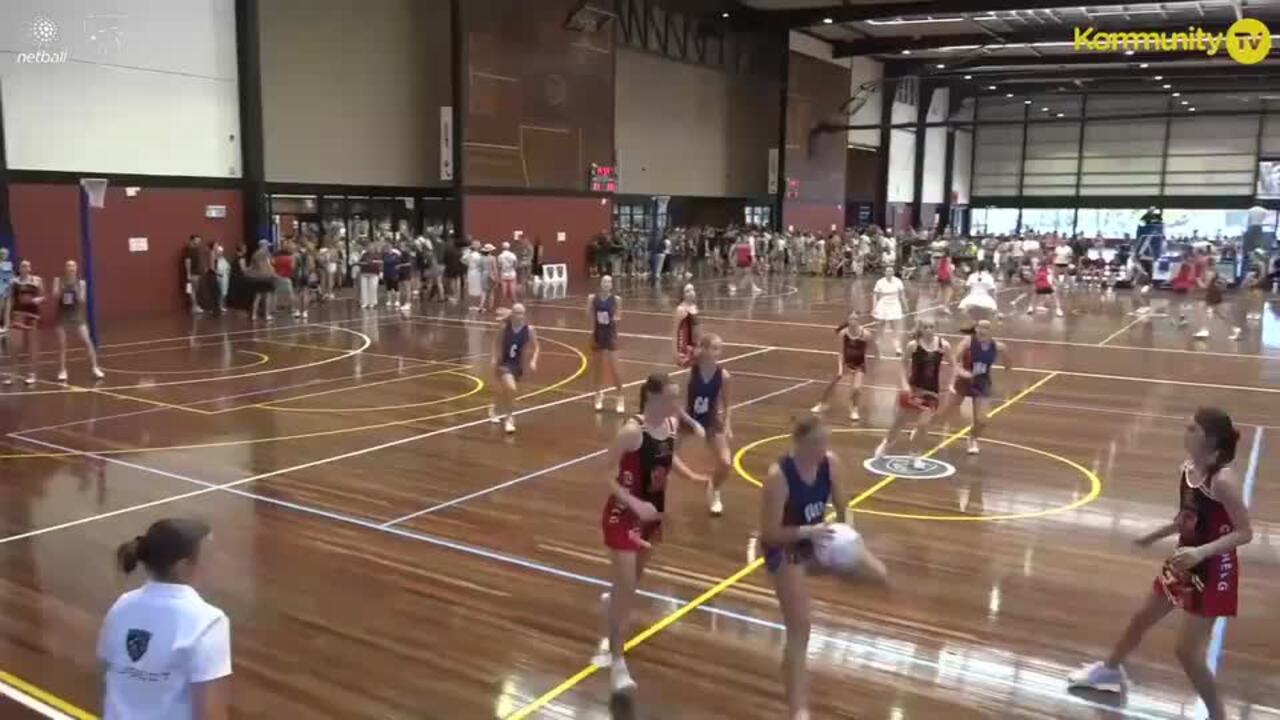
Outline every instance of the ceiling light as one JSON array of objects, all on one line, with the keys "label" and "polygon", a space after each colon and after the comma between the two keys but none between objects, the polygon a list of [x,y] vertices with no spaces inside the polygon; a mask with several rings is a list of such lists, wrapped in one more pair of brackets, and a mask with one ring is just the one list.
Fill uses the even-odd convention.
[{"label": "ceiling light", "polygon": [[936,66],[937,69],[945,69],[946,65],[942,63],[938,63]]},{"label": "ceiling light", "polygon": [[1180,97],[1182,93],[1178,92],[1174,92],[1173,94],[1172,92],[1172,97]]},{"label": "ceiling light", "polygon": [[968,74],[964,76],[965,81],[966,80],[971,80],[973,76]]},{"label": "ceiling light", "polygon": [[1188,108],[1189,112],[1195,112],[1197,108],[1193,107],[1189,107],[1191,108]]},{"label": "ceiling light", "polygon": [[1149,63],[1140,63],[1140,68],[1143,69],[1149,68]]},{"label": "ceiling light", "polygon": [[1011,93],[1007,93],[1006,96],[1008,98],[1013,98],[1015,94]]},{"label": "ceiling light", "polygon": [[989,86],[989,90],[995,91],[997,88],[998,87],[994,85],[990,85],[992,86]]},{"label": "ceiling light", "polygon": [[1163,89],[1171,89],[1172,85],[1167,83],[1166,83],[1162,85]]},{"label": "ceiling light", "polygon": [[1056,117],[1060,118],[1064,117],[1064,113],[1060,112],[1059,111],[1056,115]]},{"label": "ceiling light", "polygon": [[1050,110],[1048,107],[1042,107],[1042,111],[1047,112]]},{"label": "ceiling light", "polygon": [[827,24],[828,25],[833,24],[834,20],[829,17],[827,17],[822,20],[823,24]]},{"label": "ceiling light", "polygon": [[1027,105],[1033,104],[1032,103],[1032,101],[1028,99],[1029,100],[1024,100],[1024,104]]},{"label": "ceiling light", "polygon": [[1123,53],[1127,56],[1132,56],[1135,54],[1134,50],[1130,49],[1131,50],[1127,50]]},{"label": "ceiling light", "polygon": [[1156,75],[1155,77],[1154,75],[1154,80],[1159,81],[1163,80],[1163,76],[1161,75]]},{"label": "ceiling light", "polygon": [[903,49],[901,52],[902,55],[909,55],[911,54],[911,50],[907,49]]},{"label": "ceiling light", "polygon": [[1189,101],[1185,100],[1182,100],[1181,99],[1180,104],[1184,106],[1189,105]]}]

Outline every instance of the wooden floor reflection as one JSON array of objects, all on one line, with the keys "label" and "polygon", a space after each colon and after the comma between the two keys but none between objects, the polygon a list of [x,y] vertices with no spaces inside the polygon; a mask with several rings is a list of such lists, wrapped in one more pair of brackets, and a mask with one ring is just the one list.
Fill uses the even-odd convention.
[{"label": "wooden floor reflection", "polygon": [[[501,718],[521,710],[584,667],[600,634],[599,597],[609,576],[598,525],[607,469],[599,455],[621,418],[591,411],[582,297],[531,302],[545,351],[541,367],[523,382],[518,434],[509,438],[485,419],[492,324],[435,304],[410,316],[354,310],[345,303],[321,307],[311,323],[252,327],[245,320],[154,318],[106,331],[108,379],[91,386],[83,359],[70,364],[72,386],[10,387],[0,397],[0,564],[0,668],[91,714],[101,709],[93,647],[100,617],[126,584],[110,567],[113,548],[159,516],[200,514],[217,528],[203,592],[234,620],[236,718]],[[1226,340],[1227,327],[1200,345],[1166,319],[1131,316],[1129,299],[1081,291],[1068,298],[1066,318],[1011,312],[996,328],[1017,354],[1018,371],[996,373],[1002,400],[1036,386],[994,418],[981,456],[967,456],[960,442],[937,454],[958,471],[944,480],[895,481],[860,505],[859,529],[891,569],[892,586],[871,590],[817,580],[812,660],[816,718],[1194,718],[1196,701],[1172,654],[1173,625],[1155,630],[1129,666],[1135,688],[1123,699],[1065,693],[1064,672],[1106,652],[1168,550],[1133,551],[1130,540],[1173,515],[1184,418],[1202,404],[1222,405],[1242,426],[1239,473],[1252,475],[1256,541],[1243,551],[1242,614],[1225,625],[1219,672],[1234,717],[1280,718],[1278,494],[1266,481],[1280,462],[1280,306],[1273,302],[1242,343]],[[612,702],[599,673],[564,690],[533,715],[546,718],[781,718],[781,625],[767,576],[756,571],[636,648],[630,666],[641,687],[633,706]],[[722,333],[735,383],[735,449],[780,434],[815,401],[834,364],[832,326],[867,297],[867,284],[787,278],[758,298],[730,295],[723,280],[699,281],[705,329]],[[635,619],[637,633],[743,568],[758,509],[757,488],[737,477],[725,491],[726,516],[707,517],[700,487],[676,485],[670,494],[665,533]],[[624,291],[621,369],[628,384],[670,364],[673,287],[664,293],[639,286]],[[836,446],[863,490],[880,479],[860,469],[891,417],[897,362],[872,360],[860,427],[837,422]],[[759,476],[785,445],[766,441],[742,455],[742,470]],[[911,289],[919,310],[934,305],[931,286]],[[24,718],[26,709],[0,704],[0,717]],[[943,331],[957,330],[957,320],[940,315]],[[690,447],[695,466],[710,461]]]}]

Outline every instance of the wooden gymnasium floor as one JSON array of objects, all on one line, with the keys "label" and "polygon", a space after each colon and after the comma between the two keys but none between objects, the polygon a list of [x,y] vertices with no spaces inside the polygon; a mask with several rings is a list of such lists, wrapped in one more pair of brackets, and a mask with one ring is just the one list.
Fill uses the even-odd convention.
[{"label": "wooden gymnasium floor", "polygon": [[[4,389],[0,497],[0,678],[78,718],[101,707],[93,641],[103,612],[128,583],[111,567],[114,547],[164,515],[202,515],[217,527],[202,589],[233,618],[235,714],[238,718],[651,718],[782,718],[779,615],[765,573],[746,561],[747,539],[757,524],[758,490],[739,476],[727,486],[724,518],[707,517],[700,486],[673,485],[664,538],[646,582],[630,667],[641,685],[635,707],[610,707],[604,674],[586,669],[600,631],[599,596],[609,575],[598,528],[606,473],[600,457],[620,418],[590,409],[581,287],[575,297],[536,303],[532,316],[544,341],[543,367],[525,382],[518,435],[510,439],[485,420],[491,328],[435,306],[408,320],[386,313],[353,316],[346,302],[318,311],[311,322],[252,330],[243,319],[157,318],[106,330],[103,385]],[[1172,655],[1173,622],[1155,631],[1130,664],[1135,687],[1126,701],[1064,692],[1063,674],[1109,647],[1170,548],[1134,551],[1130,539],[1172,517],[1184,419],[1200,404],[1221,405],[1244,426],[1238,467],[1250,490],[1257,539],[1243,551],[1242,611],[1211,649],[1235,718],[1280,718],[1279,490],[1262,481],[1280,468],[1280,308],[1274,302],[1247,341],[1233,346],[1222,331],[1203,348],[1164,320],[1128,317],[1129,298],[1077,292],[1064,319],[1013,314],[997,328],[1017,354],[1018,371],[996,373],[1000,406],[981,457],[966,456],[960,441],[937,451],[959,471],[948,480],[887,482],[860,469],[890,418],[895,361],[872,362],[862,427],[839,422],[834,445],[854,469],[862,533],[891,569],[891,588],[872,589],[819,580],[811,657],[817,718],[1174,718],[1195,716],[1195,701]],[[790,420],[813,405],[834,361],[832,326],[868,295],[868,285],[803,279],[773,281],[761,298],[729,297],[724,280],[699,282],[706,330],[722,333],[735,383],[734,441],[743,474],[758,476],[782,449]],[[670,297],[634,287],[624,292],[622,370],[629,385],[670,363]],[[915,307],[934,306],[933,286],[912,287]],[[71,377],[83,382],[88,368],[77,360]],[[705,468],[701,447],[685,454]],[[15,704],[0,717],[28,717]]]}]

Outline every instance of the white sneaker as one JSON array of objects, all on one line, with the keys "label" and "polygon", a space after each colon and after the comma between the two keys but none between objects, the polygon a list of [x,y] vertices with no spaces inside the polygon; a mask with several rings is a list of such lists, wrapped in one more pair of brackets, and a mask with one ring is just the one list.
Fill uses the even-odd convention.
[{"label": "white sneaker", "polygon": [[308,311],[303,311],[301,314],[301,319],[306,320],[310,317]]},{"label": "white sneaker", "polygon": [[596,392],[594,400],[594,410],[598,412],[603,411],[604,397],[604,392]]},{"label": "white sneaker", "polygon": [[978,441],[970,437],[968,444],[967,453],[971,455],[977,455],[980,453],[980,449]]},{"label": "white sneaker", "polygon": [[755,295],[760,295],[764,293],[764,289],[757,287],[753,287],[752,290],[752,294]]},{"label": "white sneaker", "polygon": [[1233,331],[1229,338],[1230,340],[1237,341],[1242,339],[1242,328],[1236,326]]},{"label": "white sneaker", "polygon": [[62,369],[58,374],[56,378],[58,382],[65,382],[68,378],[68,374],[66,370]]},{"label": "white sneaker", "polygon": [[927,468],[922,457],[918,456],[914,456],[912,460],[910,465],[911,469],[918,471],[923,471]]},{"label": "white sneaker", "polygon": [[826,413],[828,409],[828,405],[824,402],[820,402],[811,408],[811,413],[817,415],[821,415]]},{"label": "white sneaker", "polygon": [[1202,329],[1193,334],[1193,339],[1207,339],[1211,336],[1207,329]]},{"label": "white sneaker", "polygon": [[105,379],[105,373],[98,367],[94,367],[92,370],[92,375],[97,379]]},{"label": "white sneaker", "polygon": [[[608,637],[599,640],[596,651],[591,660],[592,665],[601,669],[611,667],[612,659]],[[608,597],[608,593],[602,594],[602,599],[607,609]]]},{"label": "white sneaker", "polygon": [[489,421],[494,424],[497,424],[501,422],[502,418],[497,414],[495,406],[491,405],[488,410]]},{"label": "white sneaker", "polygon": [[883,457],[887,449],[887,439],[881,441],[876,447],[873,456],[875,459],[879,459]]},{"label": "white sneaker", "polygon": [[624,660],[617,660],[611,665],[610,672],[610,684],[612,693],[616,695],[619,694],[631,693],[636,689],[637,685],[631,676]]},{"label": "white sneaker", "polygon": [[1055,313],[1057,317],[1063,317],[1064,315],[1064,311],[1060,308],[1058,309],[1057,309]]},{"label": "white sneaker", "polygon": [[514,421],[513,416],[507,416],[504,426],[504,431],[508,434],[515,434],[516,428]]},{"label": "white sneaker", "polygon": [[13,383],[13,375],[6,375],[3,380],[3,384],[7,386]]},{"label": "white sneaker", "polygon": [[708,499],[708,505],[710,514],[715,517],[719,517],[723,515],[724,509],[720,491],[709,484],[707,493]]},{"label": "white sneaker", "polygon": [[1109,668],[1102,662],[1095,662],[1083,666],[1068,675],[1068,688],[1085,688],[1104,692],[1123,693],[1128,685],[1128,678],[1123,668]]},{"label": "white sneaker", "polygon": [[295,319],[301,319],[302,315],[300,311],[296,310],[295,309],[292,313],[292,317]]},{"label": "white sneaker", "polygon": [[36,376],[34,373],[26,375],[28,376],[25,379],[25,384],[29,386],[35,385],[37,381]]},{"label": "white sneaker", "polygon": [[850,421],[856,423],[861,421],[860,413],[857,407],[852,407],[849,413],[849,417]]},{"label": "white sneaker", "polygon": [[1028,315],[1034,315],[1035,309],[1034,307],[1029,307],[1026,313]]},{"label": "white sneaker", "polygon": [[625,401],[623,397],[619,396],[616,401],[615,410],[616,414],[620,415],[624,415],[626,412],[625,405]]}]

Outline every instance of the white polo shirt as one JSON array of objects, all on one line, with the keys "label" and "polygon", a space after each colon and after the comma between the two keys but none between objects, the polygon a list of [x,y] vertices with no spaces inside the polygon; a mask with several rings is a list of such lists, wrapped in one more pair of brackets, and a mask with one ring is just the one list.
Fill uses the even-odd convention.
[{"label": "white polo shirt", "polygon": [[139,588],[122,595],[107,613],[99,637],[98,656],[105,666],[104,720],[186,720],[193,717],[191,684],[207,682],[232,674],[229,619],[221,610],[207,603],[189,585],[149,582]]}]

